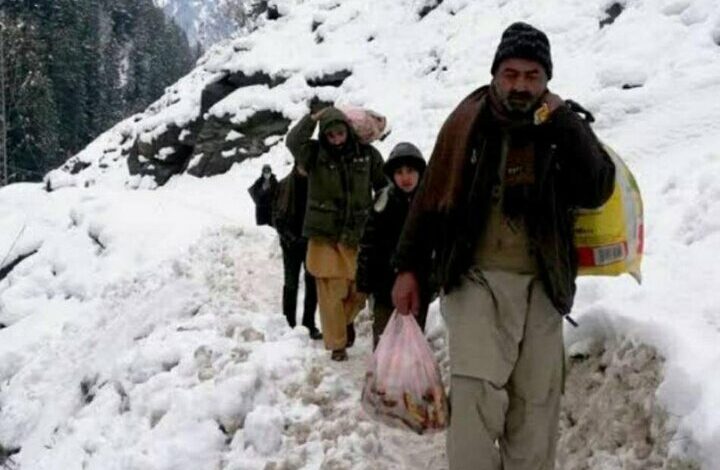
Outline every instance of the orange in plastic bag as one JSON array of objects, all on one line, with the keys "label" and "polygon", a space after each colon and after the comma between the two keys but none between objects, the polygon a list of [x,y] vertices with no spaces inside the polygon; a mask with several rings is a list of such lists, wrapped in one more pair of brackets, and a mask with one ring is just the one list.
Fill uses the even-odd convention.
[{"label": "orange in plastic bag", "polygon": [[391,426],[407,429],[420,434],[436,432],[445,429],[449,423],[448,403],[438,365],[420,328],[412,315],[404,315],[394,312],[390,319],[368,366],[361,398],[362,408],[372,417]]}]

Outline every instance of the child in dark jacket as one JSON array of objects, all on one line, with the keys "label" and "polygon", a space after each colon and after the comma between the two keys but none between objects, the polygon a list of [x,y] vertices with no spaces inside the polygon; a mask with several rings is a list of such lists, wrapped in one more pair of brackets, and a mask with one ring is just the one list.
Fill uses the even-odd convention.
[{"label": "child in dark jacket", "polygon": [[[358,291],[371,295],[371,301],[373,316],[373,345],[376,347],[394,309],[391,298],[391,291],[396,277],[391,265],[391,261],[413,198],[427,163],[418,148],[410,143],[400,143],[395,146],[383,168],[383,170],[392,183],[380,192],[376,199],[365,227],[360,243],[358,258],[356,280]],[[424,328],[430,297],[429,289],[424,288],[421,300],[421,308],[416,319],[423,330]]]}]

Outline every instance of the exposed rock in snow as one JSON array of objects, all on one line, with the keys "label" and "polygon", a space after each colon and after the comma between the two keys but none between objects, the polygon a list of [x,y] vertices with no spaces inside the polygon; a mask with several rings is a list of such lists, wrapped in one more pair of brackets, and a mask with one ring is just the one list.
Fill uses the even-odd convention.
[{"label": "exposed rock in snow", "polygon": [[606,17],[600,20],[599,24],[600,28],[613,24],[616,19],[618,18],[625,8],[624,3],[614,2],[605,9]]},{"label": "exposed rock in snow", "polygon": [[313,78],[309,78],[307,81],[308,85],[312,87],[321,87],[325,86],[340,87],[347,78],[352,75],[352,72],[348,70],[342,70],[327,74],[317,77]]},{"label": "exposed rock in snow", "polygon": [[[275,94],[272,90],[286,83],[287,77],[258,71],[248,74],[241,71],[226,72],[201,88],[198,113],[189,119],[151,124],[147,129],[140,126],[129,144],[126,136],[123,140],[121,154],[126,156],[129,176],[151,177],[157,185],[163,185],[174,175],[186,172],[195,176],[212,176],[226,172],[236,163],[263,155],[286,134],[291,120],[286,114],[286,105],[277,104],[287,99],[288,90],[282,89]],[[320,102],[331,104],[318,98],[326,87],[337,88],[352,74],[349,70],[339,70],[326,73],[316,73],[306,79],[307,87],[319,89],[317,94],[306,99],[300,106],[311,107]],[[77,184],[73,177],[94,164],[74,157],[64,166],[48,175],[45,182],[50,191],[66,186]],[[109,167],[106,162],[98,160],[96,170],[105,170]],[[104,149],[102,153],[117,153],[118,144],[109,149]],[[146,121],[152,121],[148,115]]]},{"label": "exposed rock in snow", "polygon": [[243,87],[248,87],[256,85],[266,85],[270,88],[277,86],[286,81],[286,77],[280,76],[272,77],[266,73],[259,71],[249,75],[240,71],[227,74],[217,81],[207,85],[202,91],[200,113],[202,116],[216,103],[220,101],[237,89]]},{"label": "exposed rock in snow", "polygon": [[14,448],[5,448],[0,442],[0,465],[6,466],[12,463],[11,459],[13,455],[18,453],[21,449],[16,447]]},{"label": "exposed rock in snow", "polygon": [[[197,176],[210,176],[220,174],[229,170],[234,163],[239,163],[248,158],[255,158],[266,153],[270,147],[266,143],[268,138],[274,136],[283,136],[287,131],[291,121],[279,113],[274,111],[265,110],[256,113],[239,125],[232,122],[232,116],[219,117],[211,116],[204,122],[196,141],[193,156],[202,156],[193,160],[193,164],[188,167],[188,173]],[[239,137],[228,139],[229,134],[233,132],[240,133]]]},{"label": "exposed rock in snow", "polygon": [[[190,144],[192,136],[198,131],[192,132],[201,125],[198,121],[188,122],[188,127],[184,129],[174,125],[168,125],[166,130],[148,142],[140,138],[135,143],[129,150],[127,156],[127,164],[130,175],[153,176],[157,184],[164,184],[172,175],[180,173],[187,165],[188,160],[192,154],[194,148]],[[184,133],[185,138],[181,140],[180,135]],[[164,148],[170,150],[161,153]]]},{"label": "exposed rock in snow", "polygon": [[5,264],[0,269],[0,282],[19,264],[37,252],[36,250],[28,253],[22,254],[11,260]]},{"label": "exposed rock in snow", "polygon": [[425,0],[421,3],[422,5],[418,12],[420,19],[424,18],[426,16],[435,9],[443,3],[443,0]]}]

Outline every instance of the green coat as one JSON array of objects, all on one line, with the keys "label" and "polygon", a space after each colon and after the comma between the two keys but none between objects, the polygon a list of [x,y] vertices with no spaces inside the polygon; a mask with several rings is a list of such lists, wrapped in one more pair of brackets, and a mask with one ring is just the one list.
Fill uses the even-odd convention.
[{"label": "green coat", "polygon": [[[308,175],[308,204],[303,226],[303,235],[308,238],[318,238],[333,242],[339,242],[352,247],[358,244],[373,201],[372,190],[377,191],[387,185],[388,182],[382,170],[383,160],[379,152],[372,146],[358,143],[351,126],[342,112],[333,107],[323,114],[320,124],[320,140],[311,139],[317,123],[309,115],[300,120],[289,132],[286,138],[286,145],[293,155],[297,163]],[[323,132],[329,125],[339,121],[347,124],[349,142],[344,153],[340,155],[333,155],[328,151],[329,145],[323,137]]]}]

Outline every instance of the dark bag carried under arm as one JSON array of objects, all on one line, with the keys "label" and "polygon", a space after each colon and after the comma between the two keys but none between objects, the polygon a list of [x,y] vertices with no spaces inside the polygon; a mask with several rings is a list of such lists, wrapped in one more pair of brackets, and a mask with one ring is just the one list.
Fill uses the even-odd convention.
[{"label": "dark bag carried under arm", "polygon": [[294,182],[293,182],[292,173],[279,180],[272,202],[272,226],[279,230],[284,227],[292,224],[294,210],[293,197]]}]

